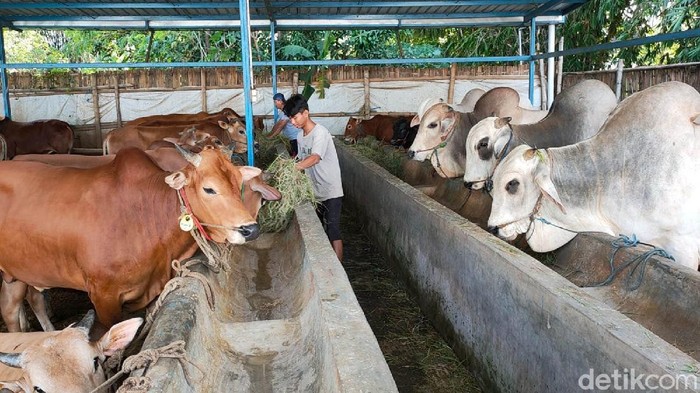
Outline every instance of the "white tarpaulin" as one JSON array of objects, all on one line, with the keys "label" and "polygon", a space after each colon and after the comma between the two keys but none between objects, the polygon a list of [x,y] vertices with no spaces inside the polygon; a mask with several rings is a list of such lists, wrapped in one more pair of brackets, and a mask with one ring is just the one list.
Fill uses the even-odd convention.
[{"label": "white tarpaulin", "polygon": [[[9,97],[13,121],[30,121],[44,119],[59,119],[75,125],[91,124],[96,121],[92,94],[64,94],[35,96]],[[420,103],[425,99],[433,97],[447,99],[448,81],[443,80],[413,81],[370,82],[370,105],[372,112],[416,112]],[[176,113],[195,113],[202,111],[201,90],[184,90],[171,92],[120,92],[120,107],[122,122],[149,115]],[[347,83],[333,83],[325,92],[325,99],[320,99],[316,93],[308,102],[314,121],[324,125],[335,135],[343,134],[348,117],[322,117],[317,114],[330,113],[355,113],[361,111],[364,104],[364,85],[360,82]],[[530,107],[528,96],[528,81],[521,79],[475,80],[456,80],[454,100],[458,104],[464,95],[473,88],[489,89],[500,86],[512,87],[520,94],[522,107]],[[207,108],[210,113],[226,107],[232,108],[241,115],[245,115],[243,88],[207,90]],[[253,115],[272,115],[274,106],[271,87],[260,87],[253,92]],[[114,92],[105,90],[98,95],[101,123],[116,122],[117,118],[115,96]],[[278,90],[288,98],[292,92],[288,86]],[[535,104],[540,105],[539,88],[535,88]],[[266,129],[271,129],[272,119],[266,121]]]}]

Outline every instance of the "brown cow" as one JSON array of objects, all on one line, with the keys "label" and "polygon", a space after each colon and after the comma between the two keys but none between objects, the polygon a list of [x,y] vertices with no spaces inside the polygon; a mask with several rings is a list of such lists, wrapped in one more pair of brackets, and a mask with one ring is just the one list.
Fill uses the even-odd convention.
[{"label": "brown cow", "polygon": [[177,138],[181,137],[183,132],[193,127],[200,133],[207,133],[217,138],[227,145],[234,141],[245,140],[245,127],[242,121],[236,118],[227,123],[223,121],[213,122],[207,121],[186,126],[179,125],[165,126],[146,126],[140,125],[132,126],[126,125],[112,131],[107,135],[103,144],[103,153],[115,154],[120,150],[127,147],[136,147],[142,150],[148,149],[150,145],[156,141],[168,138]]},{"label": "brown cow", "polygon": [[74,137],[73,131],[69,124],[63,121],[53,119],[28,122],[16,122],[4,117],[0,120],[0,133],[6,144],[6,148],[3,153],[8,160],[19,154],[70,153],[73,145]]},{"label": "brown cow", "polygon": [[255,239],[259,233],[256,216],[247,210],[242,200],[241,190],[245,182],[259,175],[262,170],[252,167],[236,167],[217,149],[206,149],[198,154],[187,153],[189,165],[174,173],[162,171],[145,152],[136,149],[125,149],[109,164],[89,169],[58,167],[36,162],[0,161],[0,220],[4,225],[0,226],[0,269],[6,282],[16,279],[38,288],[62,287],[87,291],[101,323],[108,327],[120,320],[122,309],[133,311],[142,309],[156,297],[173,274],[170,264],[173,259],[191,258],[198,245],[190,234],[180,229],[177,216],[183,207],[206,227],[205,233],[215,242],[238,244]]},{"label": "brown cow", "polygon": [[375,115],[372,119],[366,120],[359,118],[350,117],[346,126],[344,136],[345,143],[354,143],[358,139],[371,135],[376,137],[379,140],[386,143],[390,143],[394,132],[394,123],[402,119],[404,119],[410,122],[413,116],[401,116]]},{"label": "brown cow", "polygon": [[242,118],[232,108],[225,108],[220,111],[212,113],[205,112],[201,112],[194,114],[178,114],[180,113],[161,115],[154,115],[141,117],[127,122],[123,126],[134,126],[138,125],[151,126],[174,125],[181,125],[184,127],[188,125],[204,121],[229,121],[235,118]]}]

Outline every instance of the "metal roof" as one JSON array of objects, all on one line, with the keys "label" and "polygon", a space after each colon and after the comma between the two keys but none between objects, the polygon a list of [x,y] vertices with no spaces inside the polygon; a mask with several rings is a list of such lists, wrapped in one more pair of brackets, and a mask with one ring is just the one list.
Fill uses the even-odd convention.
[{"label": "metal roof", "polygon": [[[566,14],[584,4],[588,0],[410,0],[402,1],[382,0],[362,1],[338,0],[334,1],[320,0],[282,1],[264,0],[248,0],[251,29],[269,29],[273,21],[277,30],[315,29],[362,29],[488,26],[526,26],[534,19],[536,24],[562,23]],[[29,0],[0,0],[0,26],[14,28],[32,28],[55,29],[59,28],[110,29],[227,29],[241,27],[241,4],[237,1],[191,0],[184,1],[170,0],[135,1],[131,0],[69,0],[55,1]]]}]

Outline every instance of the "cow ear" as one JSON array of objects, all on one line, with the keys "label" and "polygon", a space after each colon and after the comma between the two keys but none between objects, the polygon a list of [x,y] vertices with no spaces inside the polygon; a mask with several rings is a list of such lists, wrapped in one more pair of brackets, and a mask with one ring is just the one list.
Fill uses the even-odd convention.
[{"label": "cow ear", "polygon": [[420,117],[417,115],[415,115],[412,119],[410,125],[412,127],[420,125]]},{"label": "cow ear", "polygon": [[535,182],[542,192],[544,196],[557,205],[565,215],[566,211],[555,187],[550,177],[550,169],[548,164],[542,161],[538,161],[535,169],[534,178]]},{"label": "cow ear", "polygon": [[243,181],[245,182],[261,174],[262,172],[263,171],[259,168],[250,166],[240,166],[242,167],[238,167],[243,177]]},{"label": "cow ear", "polygon": [[114,325],[111,329],[100,338],[99,343],[99,348],[101,348],[105,356],[112,356],[115,352],[124,348],[132,341],[143,321],[143,318],[133,318]]},{"label": "cow ear", "polygon": [[499,159],[503,158],[503,154],[511,137],[511,132],[510,128],[502,128],[497,131],[494,137],[493,148],[493,152],[495,157]]},{"label": "cow ear", "polygon": [[230,124],[226,122],[219,120],[218,123],[219,127],[226,130],[229,128]]},{"label": "cow ear", "polygon": [[257,181],[249,183],[252,190],[261,193],[263,199],[270,201],[276,201],[281,199],[282,197],[281,193],[275,188],[269,185],[263,181]]},{"label": "cow ear", "polygon": [[165,182],[172,188],[178,190],[188,184],[187,178],[183,172],[179,171],[173,173],[169,175],[165,178]]}]

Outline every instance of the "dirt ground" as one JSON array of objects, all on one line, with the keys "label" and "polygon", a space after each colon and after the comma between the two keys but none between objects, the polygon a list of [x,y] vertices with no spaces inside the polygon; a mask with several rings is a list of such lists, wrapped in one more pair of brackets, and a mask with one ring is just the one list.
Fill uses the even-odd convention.
[{"label": "dirt ground", "polygon": [[451,349],[443,340],[428,320],[423,317],[417,304],[392,272],[384,258],[369,238],[364,234],[362,226],[358,223],[352,210],[344,206],[341,225],[344,248],[344,266],[359,302],[384,354],[400,393],[422,392],[437,393],[468,392],[481,392],[475,379],[456,357]]}]

